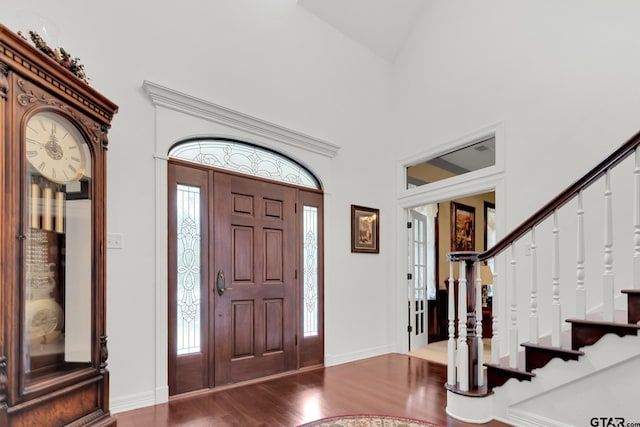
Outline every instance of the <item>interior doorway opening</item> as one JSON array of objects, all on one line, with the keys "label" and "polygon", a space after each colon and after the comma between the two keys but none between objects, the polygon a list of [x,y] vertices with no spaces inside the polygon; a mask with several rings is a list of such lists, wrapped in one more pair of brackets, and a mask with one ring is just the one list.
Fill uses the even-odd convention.
[{"label": "interior doorway opening", "polygon": [[[408,347],[410,352],[419,351],[422,347],[448,340],[448,288],[449,270],[447,253],[457,250],[471,250],[483,253],[496,242],[496,201],[495,190],[468,196],[415,206],[406,209],[407,220],[407,242],[408,332]],[[492,294],[491,283],[483,284],[483,337],[491,337],[491,300]],[[446,363],[446,345],[441,359]]]}]

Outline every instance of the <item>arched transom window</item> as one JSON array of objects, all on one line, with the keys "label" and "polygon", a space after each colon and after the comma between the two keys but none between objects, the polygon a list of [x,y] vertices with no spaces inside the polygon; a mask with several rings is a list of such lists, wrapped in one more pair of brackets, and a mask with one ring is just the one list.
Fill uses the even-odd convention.
[{"label": "arched transom window", "polygon": [[314,189],[321,189],[321,185],[318,179],[306,168],[292,159],[274,151],[248,143],[230,139],[212,138],[199,138],[181,142],[170,150],[169,157],[206,165],[231,171]]}]

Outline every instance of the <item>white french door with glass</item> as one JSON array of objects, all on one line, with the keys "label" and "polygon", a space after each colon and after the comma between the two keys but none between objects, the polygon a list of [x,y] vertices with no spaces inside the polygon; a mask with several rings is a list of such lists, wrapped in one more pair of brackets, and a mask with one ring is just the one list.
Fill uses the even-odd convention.
[{"label": "white french door with glass", "polygon": [[408,290],[409,300],[409,349],[413,351],[427,344],[428,331],[427,318],[427,217],[412,208],[409,212],[411,228],[408,230],[409,260]]}]

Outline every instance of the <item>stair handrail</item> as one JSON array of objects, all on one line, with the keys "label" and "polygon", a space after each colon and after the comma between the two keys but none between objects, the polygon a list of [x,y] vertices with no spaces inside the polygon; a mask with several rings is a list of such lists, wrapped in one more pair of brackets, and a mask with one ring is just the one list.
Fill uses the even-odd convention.
[{"label": "stair handrail", "polygon": [[[457,394],[483,396],[488,394],[489,389],[484,387],[483,376],[479,367],[482,346],[478,344],[482,331],[481,319],[482,313],[477,302],[481,299],[480,263],[496,256],[509,248],[514,249],[514,243],[528,233],[533,232],[536,227],[552,215],[557,215],[557,211],[602,177],[607,175],[607,188],[609,184],[608,172],[632,154],[636,154],[635,174],[640,173],[640,131],[612,153],[497,242],[485,252],[465,251],[456,251],[448,253],[451,273],[453,262],[459,262],[461,291],[467,298],[460,298],[458,320],[459,332],[456,337],[453,317],[449,316],[449,350],[448,363],[447,389]],[[512,316],[512,324],[509,330],[509,367],[515,369],[518,365],[518,329]],[[560,346],[560,321],[557,321],[557,333],[552,329],[552,342],[554,346]],[[514,280],[511,296],[513,312],[517,284]],[[492,363],[497,363],[499,355],[497,351],[492,356]],[[450,308],[454,303],[453,292],[448,297]],[[456,349],[456,338],[462,347],[461,354]],[[554,299],[557,294],[558,283],[554,282]],[[492,343],[501,344],[494,333]],[[560,305],[556,303],[555,307],[559,318],[560,314]],[[494,305],[492,317],[495,325],[496,321]],[[613,317],[613,304],[611,303],[611,317]],[[609,193],[608,209],[611,209]],[[515,262],[512,263],[515,278]],[[614,281],[608,280],[610,288]],[[557,240],[557,229],[554,233]],[[605,260],[607,256],[605,247]]]},{"label": "stair handrail", "polygon": [[579,192],[585,189],[595,182],[609,170],[633,154],[640,145],[640,132],[638,132],[626,142],[593,168],[537,211],[506,235],[498,241],[490,248],[474,257],[479,262],[485,261],[494,257],[506,249],[514,242],[520,238],[551,215],[558,209],[570,201],[577,196]]}]

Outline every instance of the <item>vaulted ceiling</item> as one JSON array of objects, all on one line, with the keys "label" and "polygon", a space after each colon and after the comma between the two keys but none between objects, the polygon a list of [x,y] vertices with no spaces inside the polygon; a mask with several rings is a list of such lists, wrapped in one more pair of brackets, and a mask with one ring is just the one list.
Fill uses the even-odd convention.
[{"label": "vaulted ceiling", "polygon": [[[299,5],[303,7],[339,31],[362,45],[389,62],[393,63],[405,44],[414,27],[424,12],[426,0],[297,0]],[[458,150],[431,160],[441,168],[455,174],[463,173],[483,168],[495,164],[495,151],[494,142],[483,141],[472,148]]]},{"label": "vaulted ceiling", "polygon": [[346,35],[369,49],[389,62],[394,62],[405,43],[415,24],[423,11],[425,0],[297,0],[300,5]]}]

